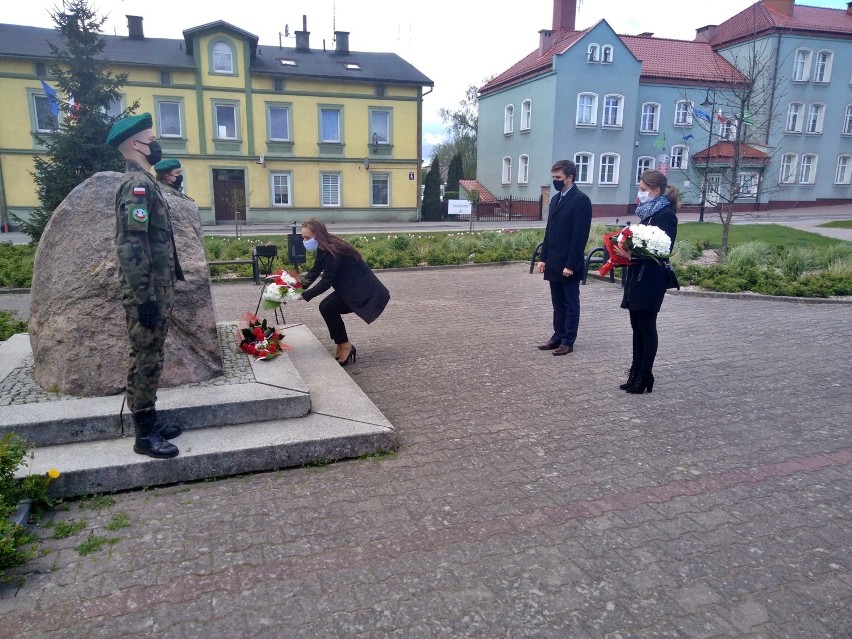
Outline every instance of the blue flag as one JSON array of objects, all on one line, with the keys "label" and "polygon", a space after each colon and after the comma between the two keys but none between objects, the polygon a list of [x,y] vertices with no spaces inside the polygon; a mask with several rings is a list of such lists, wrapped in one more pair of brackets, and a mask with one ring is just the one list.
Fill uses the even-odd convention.
[{"label": "blue flag", "polygon": [[693,138],[695,137],[691,134],[685,134],[687,135],[683,135],[682,138],[685,141]]},{"label": "blue flag", "polygon": [[710,114],[700,109],[693,109],[693,113],[698,117],[703,119],[709,123],[712,119]]},{"label": "blue flag", "polygon": [[41,83],[47,96],[49,108],[54,117],[58,117],[60,108],[59,98],[55,90],[51,87],[42,79]]}]

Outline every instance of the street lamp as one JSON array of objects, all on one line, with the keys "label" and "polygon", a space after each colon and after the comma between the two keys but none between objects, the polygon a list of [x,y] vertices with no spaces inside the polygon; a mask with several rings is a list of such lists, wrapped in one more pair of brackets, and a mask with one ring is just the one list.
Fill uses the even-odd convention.
[{"label": "street lamp", "polygon": [[701,104],[702,107],[710,107],[710,120],[708,124],[708,139],[707,148],[705,152],[705,167],[704,178],[702,184],[701,201],[699,215],[699,222],[704,222],[704,216],[707,196],[710,156],[710,148],[712,145],[712,137],[713,121],[715,109],[715,92],[714,90],[712,101],[710,97],[710,89],[708,88],[706,94],[705,99]]}]

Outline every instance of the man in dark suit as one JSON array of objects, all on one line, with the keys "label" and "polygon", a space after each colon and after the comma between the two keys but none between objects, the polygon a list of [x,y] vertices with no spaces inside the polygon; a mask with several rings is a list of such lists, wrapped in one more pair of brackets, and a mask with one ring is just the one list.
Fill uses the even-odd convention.
[{"label": "man in dark suit", "polygon": [[590,199],[575,186],[576,166],[571,160],[560,160],[555,163],[551,169],[554,188],[558,191],[550,202],[548,217],[538,270],[550,284],[553,313],[553,334],[547,342],[538,346],[539,350],[551,350],[553,355],[559,356],[571,353],[577,336],[580,314],[579,287],[582,279],[585,247],[590,231],[592,212]]}]

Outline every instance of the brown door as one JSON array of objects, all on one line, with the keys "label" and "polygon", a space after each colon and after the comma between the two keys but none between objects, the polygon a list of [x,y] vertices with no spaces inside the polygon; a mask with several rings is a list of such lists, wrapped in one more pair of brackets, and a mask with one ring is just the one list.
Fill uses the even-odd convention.
[{"label": "brown door", "polygon": [[245,198],[245,178],[243,170],[213,169],[214,193],[214,207],[216,223],[236,220],[235,212],[239,211],[241,221],[246,222],[245,213],[246,209]]}]

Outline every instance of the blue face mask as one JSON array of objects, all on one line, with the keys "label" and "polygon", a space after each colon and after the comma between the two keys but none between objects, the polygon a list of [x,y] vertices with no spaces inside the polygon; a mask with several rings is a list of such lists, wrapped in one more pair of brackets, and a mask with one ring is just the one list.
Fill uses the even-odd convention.
[{"label": "blue face mask", "polygon": [[306,250],[313,251],[317,250],[318,246],[318,241],[315,237],[313,238],[303,240],[303,244]]}]

